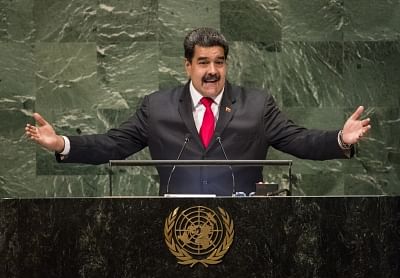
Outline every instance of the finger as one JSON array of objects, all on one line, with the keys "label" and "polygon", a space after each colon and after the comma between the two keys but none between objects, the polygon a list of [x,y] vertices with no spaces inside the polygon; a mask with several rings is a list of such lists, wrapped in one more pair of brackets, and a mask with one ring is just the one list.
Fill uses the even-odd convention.
[{"label": "finger", "polygon": [[25,134],[26,136],[31,139],[36,141],[37,140],[38,140],[40,136],[36,133],[32,132],[28,130],[25,132]]},{"label": "finger", "polygon": [[364,110],[364,107],[363,106],[359,106],[356,110],[351,116],[350,119],[355,120],[359,119]]},{"label": "finger", "polygon": [[40,138],[37,134],[32,134],[28,137],[31,139],[37,142]]},{"label": "finger", "polygon": [[37,133],[38,131],[36,126],[33,126],[29,124],[28,123],[25,129],[27,132],[33,133]]},{"label": "finger", "polygon": [[361,138],[363,138],[368,132],[371,128],[371,125],[366,125],[368,126],[363,127],[358,137]]},{"label": "finger", "polygon": [[363,133],[366,133],[371,129],[371,125],[366,125],[368,126],[365,126],[363,131],[365,132]]},{"label": "finger", "polygon": [[34,113],[33,116],[36,122],[41,126],[48,125],[48,122],[38,113]]},{"label": "finger", "polygon": [[362,120],[361,123],[363,127],[367,126],[368,124],[369,126],[370,120],[369,118]]},{"label": "finger", "polygon": [[39,143],[40,142],[40,138],[38,137],[36,137],[32,135],[28,137],[30,138],[29,139],[33,140],[34,142]]},{"label": "finger", "polygon": [[27,125],[25,128],[25,132],[30,134],[32,130],[32,129],[30,125]]},{"label": "finger", "polygon": [[25,130],[25,135],[29,138],[31,135],[32,134],[28,131],[30,130]]},{"label": "finger", "polygon": [[40,138],[40,135],[37,127],[33,126],[29,124],[27,124],[27,126],[25,128],[25,132],[26,136],[32,139],[36,139]]}]

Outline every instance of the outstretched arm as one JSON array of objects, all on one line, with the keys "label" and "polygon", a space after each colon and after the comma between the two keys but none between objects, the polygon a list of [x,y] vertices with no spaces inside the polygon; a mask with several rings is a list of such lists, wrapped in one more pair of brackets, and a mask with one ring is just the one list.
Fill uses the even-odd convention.
[{"label": "outstretched arm", "polygon": [[342,132],[342,137],[343,143],[348,144],[354,144],[361,140],[370,129],[371,129],[370,120],[369,118],[362,120],[360,118],[364,110],[364,106],[359,106],[355,112],[350,116],[344,125]]},{"label": "outstretched arm", "polygon": [[64,140],[61,136],[57,135],[52,126],[38,113],[34,113],[33,116],[38,126],[32,126],[34,125],[27,124],[25,128],[25,133],[27,137],[39,144],[50,151],[54,151],[59,153],[64,150]]}]

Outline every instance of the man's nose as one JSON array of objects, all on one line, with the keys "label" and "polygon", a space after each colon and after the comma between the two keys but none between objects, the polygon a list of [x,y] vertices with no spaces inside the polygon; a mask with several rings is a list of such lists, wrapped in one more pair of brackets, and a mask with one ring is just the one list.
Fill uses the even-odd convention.
[{"label": "man's nose", "polygon": [[211,62],[209,65],[209,73],[212,74],[217,72],[216,67],[214,62]]}]

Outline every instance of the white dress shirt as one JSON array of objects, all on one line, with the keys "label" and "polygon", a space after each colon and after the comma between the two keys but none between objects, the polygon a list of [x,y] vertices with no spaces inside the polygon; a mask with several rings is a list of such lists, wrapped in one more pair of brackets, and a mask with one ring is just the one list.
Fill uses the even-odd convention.
[{"label": "white dress shirt", "polygon": [[[193,116],[196,127],[198,132],[200,131],[200,127],[201,127],[204,115],[206,109],[204,105],[200,102],[203,96],[196,90],[191,81],[190,84],[190,92],[192,100],[193,106]],[[211,108],[215,118],[215,123],[216,125],[219,115],[219,110],[223,93],[224,92],[224,88],[223,88],[220,94],[219,93],[216,97],[212,98],[214,102],[212,103]]]}]

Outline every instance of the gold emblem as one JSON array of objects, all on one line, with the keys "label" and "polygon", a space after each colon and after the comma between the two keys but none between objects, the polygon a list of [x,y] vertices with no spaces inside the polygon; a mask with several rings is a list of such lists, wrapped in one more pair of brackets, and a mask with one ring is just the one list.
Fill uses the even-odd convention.
[{"label": "gold emblem", "polygon": [[233,241],[234,234],[233,223],[228,213],[218,206],[219,214],[208,208],[203,206],[195,206],[184,210],[178,214],[179,206],[166,218],[164,230],[165,241],[171,253],[178,259],[178,263],[192,267],[198,263],[200,263],[207,267],[210,264],[217,264],[221,262],[223,257],[227,252]]},{"label": "gold emblem", "polygon": [[232,111],[230,107],[225,107],[225,111],[229,113]]}]

